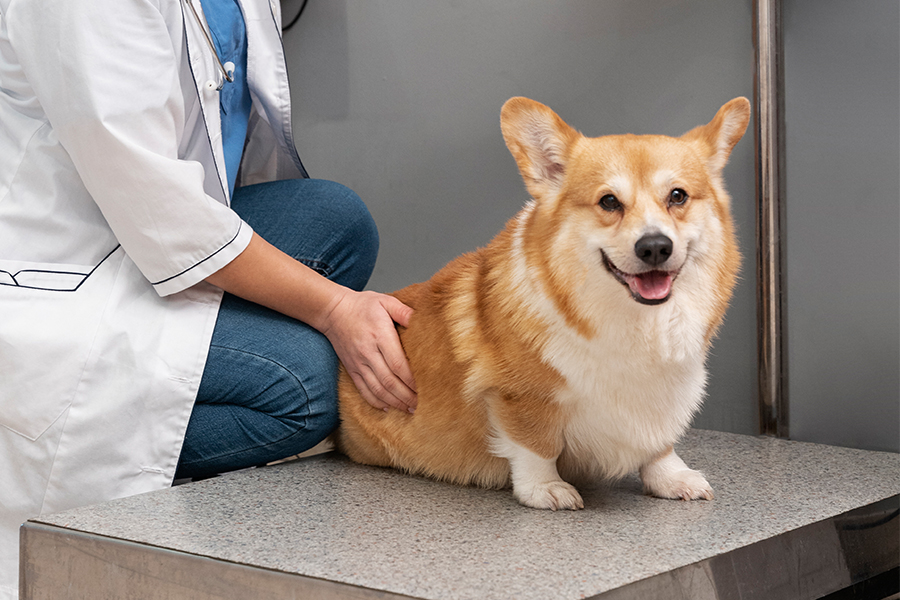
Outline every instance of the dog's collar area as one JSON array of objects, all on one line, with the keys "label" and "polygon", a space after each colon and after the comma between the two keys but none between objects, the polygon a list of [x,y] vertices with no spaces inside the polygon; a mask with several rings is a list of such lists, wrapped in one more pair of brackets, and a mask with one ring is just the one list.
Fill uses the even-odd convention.
[{"label": "dog's collar area", "polygon": [[650,305],[658,305],[664,303],[671,297],[672,285],[679,271],[653,270],[637,274],[629,274],[616,267],[603,250],[601,249],[602,262],[607,270],[623,285],[629,290],[633,299],[641,304]]}]

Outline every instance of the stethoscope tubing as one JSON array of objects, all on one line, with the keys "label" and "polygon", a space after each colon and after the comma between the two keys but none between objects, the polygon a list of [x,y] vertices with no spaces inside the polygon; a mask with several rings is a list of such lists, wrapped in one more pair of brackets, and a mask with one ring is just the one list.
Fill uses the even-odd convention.
[{"label": "stethoscope tubing", "polygon": [[230,62],[226,64],[231,66],[230,71],[226,69],[226,65],[222,63],[214,44],[209,31],[204,27],[203,22],[195,8],[192,0],[184,0],[188,5],[202,32],[211,52],[215,58],[220,71],[225,79],[218,84],[217,90],[221,90],[226,81],[230,83],[234,81],[234,65]]}]

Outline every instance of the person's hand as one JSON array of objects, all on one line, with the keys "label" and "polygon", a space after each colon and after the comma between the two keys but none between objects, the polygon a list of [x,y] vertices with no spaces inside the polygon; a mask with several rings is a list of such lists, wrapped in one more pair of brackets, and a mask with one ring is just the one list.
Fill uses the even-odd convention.
[{"label": "person's hand", "polygon": [[373,292],[357,292],[344,288],[344,292],[337,297],[320,330],[331,342],[338,356],[363,398],[374,407],[385,410],[392,407],[412,413],[417,405],[415,382],[406,356],[400,342],[394,323],[406,327],[413,310],[393,297]]},{"label": "person's hand", "polygon": [[240,297],[267,307],[311,325],[328,338],[364,399],[373,406],[383,410],[393,407],[406,411],[415,409],[417,402],[414,379],[394,325],[395,321],[406,328],[413,311],[394,297],[372,292],[356,292],[329,280],[276,248],[254,233],[246,249],[231,262],[218,271],[207,277],[206,281]]}]

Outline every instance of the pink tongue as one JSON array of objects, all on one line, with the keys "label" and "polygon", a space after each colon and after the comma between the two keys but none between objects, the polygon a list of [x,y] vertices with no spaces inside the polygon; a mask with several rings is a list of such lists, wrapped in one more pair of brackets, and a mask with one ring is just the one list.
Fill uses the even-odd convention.
[{"label": "pink tongue", "polygon": [[630,282],[630,287],[633,292],[648,300],[656,300],[666,298],[669,294],[671,290],[672,279],[671,275],[662,271],[652,271],[643,274],[635,275]]}]

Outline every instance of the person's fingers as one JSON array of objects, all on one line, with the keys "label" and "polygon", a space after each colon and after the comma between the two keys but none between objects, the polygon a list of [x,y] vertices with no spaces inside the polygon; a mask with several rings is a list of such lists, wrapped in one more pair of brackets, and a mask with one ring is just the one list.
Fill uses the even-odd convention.
[{"label": "person's fingers", "polygon": [[417,390],[415,380],[409,362],[397,335],[394,332],[393,336],[387,337],[379,347],[386,367],[395,380],[391,386],[387,386],[388,380],[383,381],[392,393],[398,396],[411,408],[415,408],[417,401]]},{"label": "person's fingers", "polygon": [[390,407],[390,405],[378,399],[369,389],[363,377],[360,373],[348,371],[353,382],[363,399],[370,405],[377,409],[387,411]]},{"label": "person's fingers", "polygon": [[394,297],[385,295],[382,304],[389,314],[393,321],[404,327],[408,327],[410,318],[414,312],[412,308],[402,303],[401,301]]},{"label": "person's fingers", "polygon": [[[391,336],[385,337],[386,341],[381,348],[382,354],[390,370],[415,394],[417,389],[414,377],[407,357],[399,339],[399,335],[394,331]],[[413,313],[413,309],[391,296],[385,296],[386,300],[383,305],[393,321],[407,328]],[[411,398],[413,409],[417,399]]]},{"label": "person's fingers", "polygon": [[388,406],[407,412],[414,408],[407,402],[411,394],[407,387],[388,369],[386,364],[382,363],[381,367],[370,366],[360,369],[357,373],[362,381],[356,385],[366,401],[376,408],[383,409]]},{"label": "person's fingers", "polygon": [[394,346],[392,351],[394,358],[389,360],[382,344],[379,345],[377,354],[373,355],[369,363],[373,378],[367,378],[370,390],[380,400],[403,410],[414,410],[417,400],[415,392],[401,379],[395,369],[403,370],[404,365],[408,372],[409,368],[395,331],[391,329],[389,334],[383,340],[387,346]]},{"label": "person's fingers", "polygon": [[410,388],[396,375],[384,363],[381,373],[376,373],[376,378],[378,382],[377,387],[373,388],[373,393],[377,394],[379,399],[405,411],[413,412],[417,405],[417,397],[415,392]]}]

